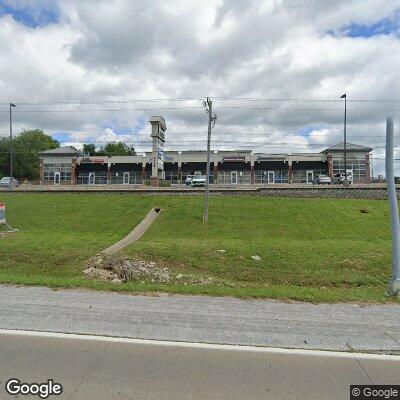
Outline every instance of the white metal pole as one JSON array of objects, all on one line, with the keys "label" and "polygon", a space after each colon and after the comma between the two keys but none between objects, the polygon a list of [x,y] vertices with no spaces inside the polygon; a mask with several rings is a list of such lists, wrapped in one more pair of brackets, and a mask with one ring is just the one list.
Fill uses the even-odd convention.
[{"label": "white metal pole", "polygon": [[[12,109],[13,105],[11,102],[9,105],[9,125],[10,145],[10,169],[10,176],[11,182],[13,179],[13,140],[12,121]],[[12,186],[12,181],[11,184]]]},{"label": "white metal pole", "polygon": [[400,295],[400,233],[399,215],[397,203],[397,199],[394,176],[393,161],[393,146],[394,126],[394,122],[393,118],[387,118],[386,123],[386,176],[388,196],[390,206],[392,239],[392,275],[388,285],[388,293],[391,295]]}]

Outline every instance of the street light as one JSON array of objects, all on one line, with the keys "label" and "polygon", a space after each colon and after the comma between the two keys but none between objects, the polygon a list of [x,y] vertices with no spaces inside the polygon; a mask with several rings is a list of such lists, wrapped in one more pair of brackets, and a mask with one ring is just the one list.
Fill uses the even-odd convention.
[{"label": "street light", "polygon": [[344,113],[344,160],[345,180],[345,184],[347,184],[347,137],[346,133],[347,113],[347,95],[345,92],[340,98],[345,100]]},{"label": "street light", "polygon": [[13,179],[13,147],[12,143],[13,139],[12,130],[12,108],[18,107],[15,104],[10,102],[9,105],[9,114],[10,134],[10,176],[11,182]]}]

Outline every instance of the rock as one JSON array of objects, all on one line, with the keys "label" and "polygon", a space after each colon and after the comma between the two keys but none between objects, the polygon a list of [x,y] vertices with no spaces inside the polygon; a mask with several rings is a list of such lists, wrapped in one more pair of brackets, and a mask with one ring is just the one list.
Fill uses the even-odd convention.
[{"label": "rock", "polygon": [[136,261],[129,259],[123,255],[115,255],[109,256],[99,254],[88,261],[88,267],[83,272],[86,278],[90,279],[94,279],[106,282],[110,282],[119,283],[131,280],[141,280],[139,281],[148,280],[157,283],[165,283],[170,282],[171,278],[170,272],[168,268],[158,268],[155,262]]},{"label": "rock", "polygon": [[260,261],[261,259],[261,257],[257,255],[255,255],[251,256],[252,259],[256,261]]},{"label": "rock", "polygon": [[177,276],[176,274],[176,279],[181,279],[185,276],[182,274],[178,274]]}]

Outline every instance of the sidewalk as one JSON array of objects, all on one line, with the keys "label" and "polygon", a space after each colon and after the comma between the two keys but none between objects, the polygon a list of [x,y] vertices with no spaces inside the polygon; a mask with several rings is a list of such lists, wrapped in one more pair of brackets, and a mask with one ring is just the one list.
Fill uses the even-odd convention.
[{"label": "sidewalk", "polygon": [[351,304],[327,304],[289,303],[266,300],[247,300],[193,296],[147,295],[127,295],[104,292],[73,290],[55,290],[39,287],[17,287],[0,285],[0,329],[14,329],[100,335],[136,338],[226,344],[346,351],[400,352],[400,304],[363,306]]}]

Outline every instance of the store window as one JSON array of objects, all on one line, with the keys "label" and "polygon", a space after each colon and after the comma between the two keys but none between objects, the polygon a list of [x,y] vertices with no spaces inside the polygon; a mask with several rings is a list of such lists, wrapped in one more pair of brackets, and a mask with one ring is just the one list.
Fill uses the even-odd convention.
[{"label": "store window", "polygon": [[59,173],[59,178],[60,182],[71,181],[72,163],[47,163],[43,165],[43,180],[46,182],[54,182],[54,180],[55,172]]},{"label": "store window", "polygon": [[105,171],[98,171],[94,172],[78,172],[77,175],[77,183],[80,184],[107,184],[107,172]]},{"label": "store window", "polygon": [[308,173],[312,172],[312,176],[315,178],[321,175],[327,175],[327,171],[324,169],[314,169],[310,170],[293,170],[292,174],[292,182],[295,183],[310,183],[310,179],[311,178],[307,179],[307,173]]},{"label": "store window", "polygon": [[222,171],[218,171],[218,183],[221,184],[251,184],[251,172],[249,171],[230,171],[220,170]]},{"label": "store window", "polygon": [[[367,177],[366,174],[366,158],[353,158],[348,158],[346,163],[347,169],[352,169],[353,173],[353,182],[361,181],[365,181]],[[333,175],[345,172],[344,158],[333,159]]]},{"label": "store window", "polygon": [[175,184],[179,183],[179,179],[178,172],[177,170],[175,171],[165,171],[165,180],[170,181],[168,182],[173,183]]},{"label": "store window", "polygon": [[111,174],[111,184],[142,184],[143,181],[142,176],[142,171],[113,171]]},{"label": "store window", "polygon": [[274,170],[264,171],[256,170],[255,173],[255,183],[257,184],[278,183],[288,183],[288,171],[286,170]]}]

